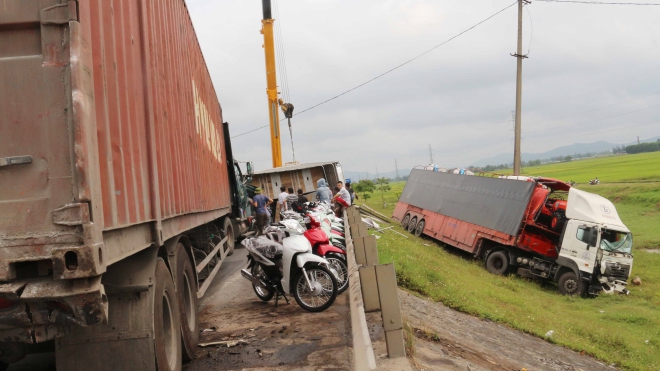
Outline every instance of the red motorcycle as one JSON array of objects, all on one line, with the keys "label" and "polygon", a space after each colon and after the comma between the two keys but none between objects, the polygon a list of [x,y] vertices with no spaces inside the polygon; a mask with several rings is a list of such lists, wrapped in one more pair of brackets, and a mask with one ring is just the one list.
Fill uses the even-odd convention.
[{"label": "red motorcycle", "polygon": [[312,252],[316,255],[323,257],[328,261],[330,266],[336,270],[338,275],[337,279],[338,287],[338,293],[344,292],[348,287],[348,272],[346,252],[338,247],[333,246],[330,242],[326,233],[321,229],[321,225],[312,215],[307,215],[305,221],[307,225],[307,230],[303,233],[312,246]]}]

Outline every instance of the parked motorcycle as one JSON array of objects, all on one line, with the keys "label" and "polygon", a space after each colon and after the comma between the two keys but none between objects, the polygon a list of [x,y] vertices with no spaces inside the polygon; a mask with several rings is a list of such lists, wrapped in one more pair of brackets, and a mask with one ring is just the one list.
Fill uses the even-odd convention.
[{"label": "parked motorcycle", "polygon": [[293,294],[296,301],[303,309],[312,312],[324,311],[333,304],[338,293],[337,273],[329,264],[327,260],[312,253],[312,246],[304,235],[292,235],[288,238],[283,229],[276,227],[267,227],[263,236],[248,238],[241,242],[248,252],[248,269],[241,269],[241,275],[250,281],[257,296],[264,301],[268,301],[276,296],[276,305],[281,295],[289,303],[287,295]]},{"label": "parked motorcycle", "polygon": [[348,269],[347,264],[346,251],[338,247],[331,245],[327,235],[320,227],[319,223],[310,218],[310,228],[306,230],[301,227],[294,219],[286,219],[280,222],[285,227],[285,231],[292,234],[301,234],[305,236],[312,246],[312,252],[316,255],[323,257],[328,261],[330,267],[334,269],[337,273],[338,294],[343,293],[348,287]]}]

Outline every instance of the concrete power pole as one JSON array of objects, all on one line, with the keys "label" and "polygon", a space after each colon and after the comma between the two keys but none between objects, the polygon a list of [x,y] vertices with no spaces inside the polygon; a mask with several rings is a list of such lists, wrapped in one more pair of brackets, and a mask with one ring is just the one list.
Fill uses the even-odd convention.
[{"label": "concrete power pole", "polygon": [[396,176],[396,180],[399,180],[400,178],[398,170],[398,165],[396,157],[395,160],[395,166]]},{"label": "concrete power pole", "polygon": [[523,6],[530,3],[528,0],[518,0],[518,31],[517,50],[516,54],[511,55],[517,58],[517,72],[516,95],[516,105],[515,128],[514,160],[513,175],[520,175],[521,169],[521,112],[522,90],[522,60],[528,56],[522,54],[522,28]]}]

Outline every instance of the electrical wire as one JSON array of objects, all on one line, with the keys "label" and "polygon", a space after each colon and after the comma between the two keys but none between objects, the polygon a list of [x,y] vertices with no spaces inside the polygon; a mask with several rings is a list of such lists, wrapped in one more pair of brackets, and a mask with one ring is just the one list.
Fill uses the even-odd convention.
[{"label": "electrical wire", "polygon": [[[296,116],[311,110],[338,98],[364,86],[398,69],[416,60],[440,47],[457,38],[470,31],[491,19],[513,6],[518,4],[518,1],[515,2],[509,5],[481,21],[448,39],[422,53],[380,74],[375,77],[360,84],[337,95],[293,115]],[[248,132],[242,133],[232,137],[235,138],[270,126],[266,125],[252,130]]]},{"label": "electrical wire", "polygon": [[529,11],[529,7],[525,6],[524,8],[527,12],[529,17],[530,23],[530,39],[528,47],[528,51],[526,55],[529,56],[531,48],[531,46],[533,38],[533,23],[532,21],[531,12]]},{"label": "electrical wire", "polygon": [[568,0],[533,0],[536,1],[543,2],[566,3],[576,3],[580,4],[599,5],[624,5],[645,6],[660,6],[660,3],[641,3],[619,2],[610,2],[590,1]]}]

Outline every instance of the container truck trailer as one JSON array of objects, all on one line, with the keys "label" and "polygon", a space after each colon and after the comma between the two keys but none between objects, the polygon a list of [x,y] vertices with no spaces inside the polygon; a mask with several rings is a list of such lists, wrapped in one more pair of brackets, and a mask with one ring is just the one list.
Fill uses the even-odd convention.
[{"label": "container truck trailer", "polygon": [[58,370],[181,370],[183,359],[194,358],[198,339],[197,305],[227,256],[233,251],[235,237],[249,233],[250,213],[247,201],[252,164],[244,175],[232,155],[228,130],[184,0],[99,1],[87,0],[5,0],[0,11],[0,369],[22,358],[36,343],[54,343]]},{"label": "container truck trailer", "polygon": [[489,272],[500,275],[513,270],[524,277],[555,281],[561,293],[569,295],[596,294],[602,291],[628,293],[626,286],[632,267],[632,235],[619,217],[613,204],[603,197],[574,188],[565,182],[549,178],[516,177],[500,178],[461,175],[417,169],[413,169],[393,214],[393,219],[400,221],[405,228],[419,236],[423,234],[445,244],[466,251],[484,259]]}]

